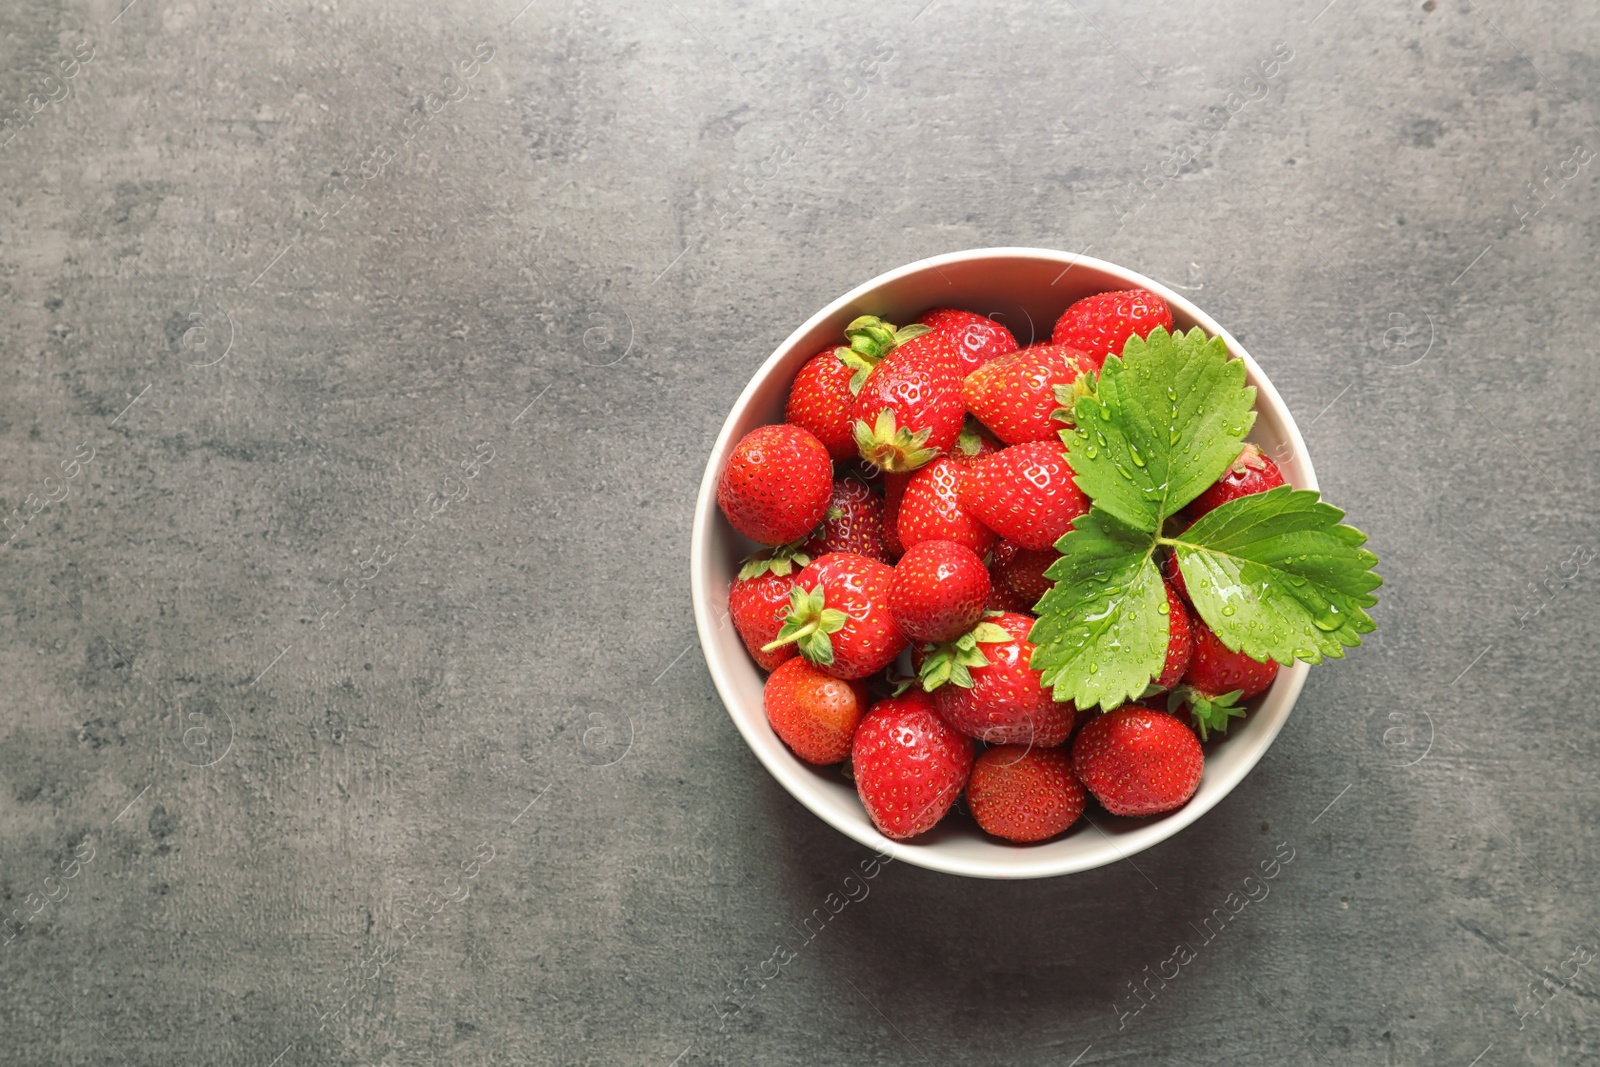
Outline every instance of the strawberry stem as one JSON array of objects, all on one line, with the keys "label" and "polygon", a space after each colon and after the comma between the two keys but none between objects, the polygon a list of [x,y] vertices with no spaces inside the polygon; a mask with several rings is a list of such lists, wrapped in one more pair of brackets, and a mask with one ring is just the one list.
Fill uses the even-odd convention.
[{"label": "strawberry stem", "polygon": [[1232,718],[1243,717],[1248,709],[1236,704],[1243,690],[1235,690],[1226,694],[1214,695],[1207,694],[1191,686],[1184,685],[1176,688],[1168,695],[1168,711],[1175,712],[1184,702],[1190,704],[1190,711],[1201,741],[1207,740],[1210,731],[1226,733]]}]

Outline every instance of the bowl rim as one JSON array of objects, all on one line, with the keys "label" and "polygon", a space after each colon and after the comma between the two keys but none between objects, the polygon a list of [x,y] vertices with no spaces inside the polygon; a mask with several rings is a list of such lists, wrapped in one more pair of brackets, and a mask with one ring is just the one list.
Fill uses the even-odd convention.
[{"label": "bowl rim", "polygon": [[724,708],[750,750],[786,791],[825,823],[879,854],[942,873],[993,879],[1016,879],[1049,877],[1081,872],[1122,860],[1176,835],[1218,805],[1259,763],[1288,719],[1311,668],[1301,660],[1281,669],[1266,695],[1282,694],[1281,711],[1253,741],[1255,746],[1220,779],[1222,787],[1148,823],[1114,836],[1091,824],[1109,846],[1110,857],[1078,856],[1027,858],[1027,846],[1008,854],[1004,868],[941,851],[936,844],[896,841],[881,834],[869,823],[843,823],[814,801],[815,781],[797,759],[777,760],[755,736],[755,725],[735,713],[736,695],[712,640],[720,610],[710,598],[707,576],[712,525],[720,518],[715,496],[724,457],[732,445],[731,434],[763,382],[784,362],[802,339],[843,308],[904,277],[950,265],[989,259],[1036,259],[1069,269],[1084,267],[1117,277],[1126,287],[1152,290],[1214,337],[1222,337],[1231,355],[1245,360],[1249,381],[1257,388],[1257,409],[1272,408],[1304,470],[1296,487],[1317,490],[1315,470],[1296,421],[1268,377],[1235,337],[1193,302],[1158,281],[1114,263],[1076,253],[1029,246],[997,246],[944,253],[905,264],[869,279],[824,305],[787,336],[752,375],[725,418],[707,462],[696,502],[690,544],[691,597],[701,651]]}]

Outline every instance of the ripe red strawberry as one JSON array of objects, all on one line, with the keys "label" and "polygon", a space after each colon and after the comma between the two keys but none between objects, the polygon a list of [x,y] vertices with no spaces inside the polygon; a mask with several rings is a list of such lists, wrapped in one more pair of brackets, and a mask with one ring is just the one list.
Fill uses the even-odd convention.
[{"label": "ripe red strawberry", "polygon": [[991,592],[985,603],[985,611],[999,613],[1025,613],[1031,610],[1031,605],[1024,603],[1012,592],[991,579]]},{"label": "ripe red strawberry", "polygon": [[1182,680],[1188,685],[1207,694],[1218,694],[1238,690],[1242,699],[1249,699],[1264,691],[1275,678],[1280,666],[1274,661],[1260,662],[1239,652],[1229,650],[1205,622],[1197,618],[1194,622],[1194,654]]},{"label": "ripe red strawberry", "polygon": [[853,413],[856,397],[850,388],[851,379],[857,372],[839,359],[836,348],[830,347],[814,356],[803,365],[792,382],[785,412],[785,422],[807,429],[820,440],[835,461],[844,461],[856,456]]},{"label": "ripe red strawberry", "polygon": [[1176,552],[1169,552],[1164,558],[1162,564],[1162,573],[1168,583],[1180,596],[1186,603],[1192,605],[1183,575],[1177,561]]},{"label": "ripe red strawberry", "polygon": [[1169,642],[1163,669],[1154,681],[1155,686],[1164,689],[1169,689],[1177,684],[1184,675],[1190,663],[1195,643],[1193,628],[1189,614],[1182,599],[1170,584],[1163,583],[1168,607]]},{"label": "ripe red strawberry", "polygon": [[1006,744],[988,749],[975,760],[965,795],[972,814],[984,832],[1017,843],[1039,842],[1065,831],[1081,816],[1087,793],[1072,770],[1070,756],[1061,749]]},{"label": "ripe red strawberry", "polygon": [[887,698],[873,705],[857,729],[852,748],[852,771],[859,796],[874,825],[886,836],[900,841],[932,829],[958,798],[968,778],[974,758],[972,740],[952,729],[933,709],[929,696],[914,688],[901,696]]},{"label": "ripe red strawberry", "polygon": [[961,356],[961,373],[964,377],[990,360],[1017,350],[1018,344],[1008,329],[994,320],[972,312],[949,308],[938,308],[927,311],[916,321],[931,328],[933,332],[945,336],[956,343]]},{"label": "ripe red strawberry", "polygon": [[[1071,527],[1073,521],[1090,509],[1089,499],[1077,488],[1060,442],[1039,441],[1010,446],[976,463],[960,487],[959,503],[987,527],[1020,546],[1039,551],[1050,549]],[[903,517],[901,535],[905,538]]]},{"label": "ripe red strawberry", "polygon": [[769,650],[789,642],[797,643],[801,655],[834,677],[849,679],[862,678],[887,667],[906,646],[907,641],[894,624],[888,609],[888,591],[893,572],[889,565],[852,553],[835,551],[813,561],[799,575],[791,592],[791,608],[776,639],[765,647]]},{"label": "ripe red strawberry", "polygon": [[1051,417],[1063,405],[1057,394],[1058,387],[1070,390],[1082,371],[1094,369],[1088,356],[1066,345],[1039,344],[993,359],[967,376],[962,383],[962,397],[967,409],[1008,445],[1041,440],[1055,441],[1067,422]]},{"label": "ripe red strawberry", "polygon": [[945,646],[925,659],[923,670],[924,684],[938,681],[937,675],[930,677],[939,652],[948,652],[969,676],[971,687],[960,684],[962,670],[949,671],[950,680],[932,690],[936,709],[954,727],[967,735],[991,743],[1030,743],[1045,747],[1062,744],[1070,735],[1077,715],[1072,703],[1057,703],[1041,684],[1041,674],[1028,666],[1034,647],[1026,638],[1034,620],[1025,614],[1009,613],[986,619],[975,628],[977,649],[986,663],[963,662],[959,642],[954,649]]},{"label": "ripe red strawberry", "polygon": [[763,646],[776,639],[790,606],[790,590],[802,568],[810,562],[810,556],[789,546],[747,561],[729,588],[729,614],[747,649],[760,667],[769,671],[798,653],[794,644],[788,644],[766,651]]},{"label": "ripe red strawberry", "polygon": [[[1203,492],[1180,513],[1187,525],[1224,503],[1250,495],[1261,493],[1286,484],[1280,468],[1253,443],[1246,442],[1233,463],[1220,479]],[[1186,601],[1192,603],[1175,552],[1166,557],[1163,564],[1163,573]]]},{"label": "ripe red strawberry", "polygon": [[1246,441],[1239,455],[1226,473],[1188,505],[1187,513],[1196,519],[1226,502],[1265,491],[1286,484],[1281,471],[1271,459],[1265,456],[1255,444]]},{"label": "ripe red strawberry", "polygon": [[989,569],[993,584],[1003,588],[1009,603],[1013,602],[1021,605],[1017,610],[1027,613],[1055,584],[1045,573],[1061,555],[1052,549],[1042,550],[1027,549],[1002,539],[994,547]]},{"label": "ripe red strawberry", "polygon": [[770,546],[784,545],[809,533],[824,518],[832,492],[832,467],[826,447],[809,431],[790,425],[762,426],[744,436],[732,450],[719,482],[717,502],[733,528],[753,541]]},{"label": "ripe red strawberry", "polygon": [[825,349],[805,363],[792,381],[785,417],[785,422],[803,427],[816,435],[836,461],[846,461],[858,455],[854,432],[854,410],[857,396],[868,374],[886,354],[905,341],[927,332],[929,328],[919,325],[899,329],[873,316],[863,316],[851,322],[845,329],[846,345]]},{"label": "ripe red strawberry", "polygon": [[1198,740],[1189,728],[1171,715],[1135,705],[1128,705],[1092,718],[1077,735],[1072,747],[1072,764],[1080,780],[1108,811],[1117,815],[1144,816],[1172,810],[1185,804],[1198,788],[1205,760]]},{"label": "ripe red strawberry", "polygon": [[901,633],[913,642],[938,642],[956,639],[981,619],[990,588],[990,577],[980,558],[968,547],[951,541],[931,540],[919,542],[908,549],[895,566],[889,590],[890,613]]},{"label": "ripe red strawberry", "polygon": [[1194,631],[1194,651],[1181,685],[1169,695],[1169,707],[1174,708],[1186,701],[1202,740],[1213,730],[1226,732],[1230,718],[1243,716],[1247,711],[1237,703],[1255,696],[1270,686],[1280,669],[1276,661],[1258,661],[1241,652],[1229,650],[1205,622],[1197,616],[1192,619]]},{"label": "ripe red strawberry", "polygon": [[805,543],[804,551],[813,558],[832,552],[850,552],[883,562],[889,562],[890,558],[884,539],[884,500],[861,479],[852,474],[835,480],[831,499],[824,521],[814,536]]},{"label": "ripe red strawberry", "polygon": [[[964,462],[945,457],[935,460],[912,476],[897,509],[897,533],[905,550],[923,540],[945,540],[964,545],[980,556],[996,541],[996,534],[959,502],[962,488],[972,474],[973,468]],[[992,462],[993,456],[979,462]]]},{"label": "ripe red strawberry", "polygon": [[928,333],[898,346],[869,374],[861,388],[854,413],[857,421],[854,430],[860,456],[887,472],[903,472],[921,467],[939,454],[947,453],[955,444],[962,428],[965,412],[960,393],[960,357],[955,343],[940,334]]},{"label": "ripe red strawberry", "polygon": [[1052,343],[1069,345],[1087,353],[1094,369],[1098,370],[1108,355],[1121,355],[1127,339],[1135,334],[1144,339],[1157,325],[1171,332],[1173,325],[1170,309],[1160,296],[1142,288],[1096,294],[1082,299],[1071,305],[1057,321],[1052,334]]},{"label": "ripe red strawberry", "polygon": [[905,550],[898,531],[898,519],[900,506],[907,486],[913,475],[906,473],[883,474],[884,496],[883,529],[884,543],[890,561],[898,560]]},{"label": "ripe red strawberry", "polygon": [[826,674],[802,658],[794,658],[780,665],[767,679],[764,690],[764,708],[775,733],[804,761],[818,765],[838,764],[849,756],[854,732],[866,710],[870,699],[864,682],[842,680]]}]

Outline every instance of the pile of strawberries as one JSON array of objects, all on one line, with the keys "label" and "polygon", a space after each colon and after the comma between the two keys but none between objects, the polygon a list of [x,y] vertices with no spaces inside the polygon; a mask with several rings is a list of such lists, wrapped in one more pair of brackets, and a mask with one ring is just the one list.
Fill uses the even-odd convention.
[{"label": "pile of strawberries", "polygon": [[[973,312],[939,307],[902,329],[868,315],[849,324],[844,345],[817,353],[795,374],[783,424],[757,428],[736,444],[721,477],[717,501],[734,530],[769,549],[747,560],[729,591],[730,616],[753,658],[767,671],[764,706],[773,730],[802,760],[818,765],[844,764],[873,823],[891,839],[913,838],[936,825],[962,796],[981,829],[1008,842],[1036,842],[1062,834],[1080,818],[1090,795],[1111,814],[1146,817],[1184,805],[1200,782],[1206,726],[1245,712],[1235,704],[1265,690],[1279,668],[1228,650],[1191,608],[1176,566],[1166,566],[1170,637],[1165,664],[1145,695],[1162,699],[1094,713],[1055,700],[1030,665],[1032,609],[1050,588],[1056,543],[1091,506],[1075,483],[1059,434],[1070,422],[1071,402],[1130,337],[1173,326],[1169,307],[1151,291],[1128,290],[1092,295],[1066,308],[1048,342],[1021,347],[1003,324]],[[1285,484],[1273,462],[1247,444],[1230,470],[1187,509],[1188,522],[1229,500]],[[894,664],[908,648],[917,677],[895,679]]]}]

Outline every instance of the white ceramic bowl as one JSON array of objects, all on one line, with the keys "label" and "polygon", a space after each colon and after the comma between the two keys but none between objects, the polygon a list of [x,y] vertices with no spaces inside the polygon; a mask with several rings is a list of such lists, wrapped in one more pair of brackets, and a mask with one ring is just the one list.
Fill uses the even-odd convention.
[{"label": "white ceramic bowl", "polygon": [[725,455],[740,438],[760,425],[782,422],[790,381],[803,363],[827,345],[841,343],[845,325],[859,315],[874,314],[903,325],[931,306],[951,306],[988,314],[1008,326],[1021,344],[1047,339],[1057,317],[1072,302],[1096,292],[1139,287],[1158,293],[1169,303],[1177,329],[1196,327],[1223,338],[1231,354],[1246,361],[1249,383],[1257,387],[1257,418],[1250,437],[1278,462],[1286,478],[1299,489],[1318,487],[1300,433],[1278,393],[1240,344],[1192,302],[1153,280],[1107,262],[1057,251],[1031,248],[989,248],[935,256],[885,273],[829,303],[789,336],[751,379],[726,419],[702,478],[691,542],[691,583],[698,634],[711,676],[737,728],[761,762],[788,791],[815,814],[856,841],[905,862],[948,873],[988,878],[1029,878],[1080,872],[1128,857],[1174,835],[1210,810],[1256,765],[1282,727],[1304,683],[1308,666],[1302,662],[1281,670],[1270,689],[1252,702],[1253,711],[1221,741],[1208,745],[1204,774],[1196,795],[1180,810],[1149,819],[1122,819],[1099,813],[1050,842],[1019,847],[986,837],[967,816],[953,814],[932,831],[908,843],[889,840],[872,825],[850,784],[836,768],[814,768],[795,757],[770,729],[761,699],[765,674],[751,659],[727,616],[727,594],[740,560],[756,548],[733,531],[716,506],[716,491]]}]

